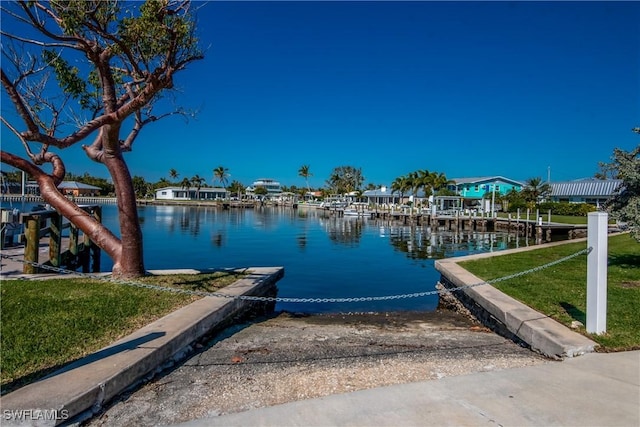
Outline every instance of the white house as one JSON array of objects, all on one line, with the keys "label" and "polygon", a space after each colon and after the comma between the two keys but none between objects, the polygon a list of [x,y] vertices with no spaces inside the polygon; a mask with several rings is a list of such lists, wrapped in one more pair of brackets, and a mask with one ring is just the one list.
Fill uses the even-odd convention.
[{"label": "white house", "polygon": [[155,195],[157,200],[211,200],[224,199],[228,198],[229,193],[226,189],[217,187],[203,187],[199,189],[195,187],[191,187],[187,188],[183,187],[165,187],[156,190],[156,194]]},{"label": "white house", "polygon": [[260,187],[265,188],[267,192],[266,196],[272,198],[278,196],[282,193],[282,189],[281,184],[277,181],[272,179],[266,178],[260,178],[252,183],[249,187],[246,188],[246,194],[251,196],[255,196],[256,189]]},{"label": "white house", "polygon": [[616,179],[611,179],[603,180],[590,178],[571,181],[551,183],[551,193],[549,197],[551,201],[562,202],[582,202],[592,204],[598,206],[611,198],[622,183],[622,180]]}]

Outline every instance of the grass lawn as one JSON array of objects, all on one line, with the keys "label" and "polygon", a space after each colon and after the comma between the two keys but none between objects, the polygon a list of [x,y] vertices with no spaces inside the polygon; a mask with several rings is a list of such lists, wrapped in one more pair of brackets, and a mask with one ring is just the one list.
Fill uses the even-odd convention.
[{"label": "grass lawn", "polygon": [[[578,331],[601,345],[598,351],[621,351],[635,349],[640,349],[640,244],[631,238],[628,233],[609,237],[607,304],[607,332],[600,335],[588,334],[582,325]],[[586,325],[586,306],[587,256],[583,255],[544,270],[495,284],[496,288],[540,312],[568,326],[576,319]],[[500,256],[459,263],[463,267],[484,280],[491,280],[541,265],[574,253],[586,247],[586,242],[573,243],[514,254]]]},{"label": "grass lawn", "polygon": [[[69,279],[49,279],[45,280],[5,280],[0,284],[1,304],[1,386],[4,393],[42,377],[68,363],[100,349],[129,334],[141,327],[199,298],[195,296],[132,287],[99,280]],[[216,291],[234,282],[244,275],[240,273],[218,272],[196,275],[148,276],[137,281],[200,291]]]},{"label": "grass lawn", "polygon": [[[586,225],[588,221],[588,216],[581,216],[559,215],[551,214],[551,222],[558,223],[567,224],[582,225]],[[540,213],[541,218],[542,216],[543,224],[547,222],[549,218],[547,213]],[[501,212],[497,214],[499,218],[508,218],[508,213]],[[526,211],[523,215],[522,211],[520,214],[520,220],[526,220]],[[531,214],[529,219],[535,221],[535,211]],[[516,221],[516,213],[511,214],[512,221]],[[613,219],[609,218],[609,224],[614,224],[617,222]]]}]

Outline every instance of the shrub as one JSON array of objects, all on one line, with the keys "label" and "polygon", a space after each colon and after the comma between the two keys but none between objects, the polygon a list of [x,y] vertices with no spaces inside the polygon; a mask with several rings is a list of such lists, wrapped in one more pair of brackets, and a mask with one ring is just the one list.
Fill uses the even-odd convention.
[{"label": "shrub", "polygon": [[596,211],[596,207],[593,205],[585,203],[552,202],[546,202],[540,204],[539,209],[544,212],[551,210],[551,213],[555,215],[578,216],[586,216],[590,212]]}]

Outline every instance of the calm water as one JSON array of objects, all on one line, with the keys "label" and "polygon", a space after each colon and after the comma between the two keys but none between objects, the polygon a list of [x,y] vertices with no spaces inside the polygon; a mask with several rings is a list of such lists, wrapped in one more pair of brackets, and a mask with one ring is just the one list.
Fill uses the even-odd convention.
[{"label": "calm water", "polygon": [[[428,227],[404,226],[385,221],[353,217],[339,218],[329,216],[323,211],[272,207],[224,210],[202,207],[148,206],[139,209],[144,238],[146,269],[247,267],[254,266],[284,266],[286,276],[278,282],[278,297],[328,298],[394,295],[434,290],[439,276],[434,267],[434,259],[510,248],[527,244],[524,239],[508,233],[431,231]],[[278,303],[276,309],[311,313],[416,310],[433,311],[438,305],[438,296],[374,302],[348,303]],[[103,222],[113,230],[117,230],[116,206],[106,204],[103,208]],[[112,265],[111,259],[103,255],[101,269],[108,272]]]}]

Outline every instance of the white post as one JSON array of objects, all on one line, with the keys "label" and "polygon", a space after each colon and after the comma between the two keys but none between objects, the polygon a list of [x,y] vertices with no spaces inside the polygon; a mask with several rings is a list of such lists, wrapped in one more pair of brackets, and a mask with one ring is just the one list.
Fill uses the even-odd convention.
[{"label": "white post", "polygon": [[590,212],[588,215],[588,235],[587,246],[592,248],[587,258],[587,295],[586,318],[586,332],[600,334],[606,331],[607,287],[608,225],[608,214],[605,212]]},{"label": "white post", "polygon": [[495,197],[496,183],[493,184],[492,199],[492,208],[491,206],[492,212],[492,217],[496,218],[495,217]]}]

